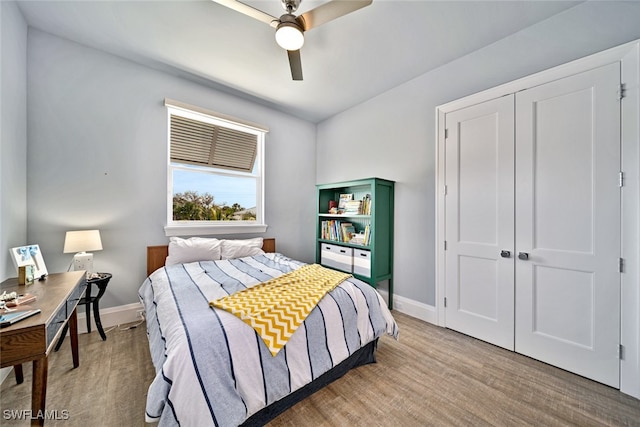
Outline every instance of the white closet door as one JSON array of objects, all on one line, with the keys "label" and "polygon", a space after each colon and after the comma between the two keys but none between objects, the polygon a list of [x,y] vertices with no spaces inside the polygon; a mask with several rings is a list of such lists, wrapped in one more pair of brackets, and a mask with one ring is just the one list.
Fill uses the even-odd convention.
[{"label": "white closet door", "polygon": [[510,95],[447,114],[445,119],[448,136],[446,140],[446,182],[447,194],[445,199],[447,248],[445,253],[446,297],[445,321],[447,327],[511,350],[514,346],[514,262],[513,258],[514,236],[514,113],[514,96]]},{"label": "white closet door", "polygon": [[515,351],[615,387],[619,387],[620,275],[618,268],[620,253],[620,190],[619,186],[620,150],[620,105],[617,93],[620,81],[619,63],[606,66],[517,93],[516,98],[516,251],[528,255],[528,259],[516,259],[516,328]]}]

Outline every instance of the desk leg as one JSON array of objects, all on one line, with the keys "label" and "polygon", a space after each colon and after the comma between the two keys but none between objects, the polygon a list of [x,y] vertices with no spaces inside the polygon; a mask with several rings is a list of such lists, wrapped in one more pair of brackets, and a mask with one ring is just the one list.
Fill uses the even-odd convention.
[{"label": "desk leg", "polygon": [[71,346],[73,362],[73,367],[76,368],[79,366],[78,340],[77,310],[77,306],[73,311],[68,321],[70,334]]},{"label": "desk leg", "polygon": [[31,425],[44,425],[44,416],[46,396],[48,369],[48,357],[46,356],[33,361],[32,399],[32,416]]},{"label": "desk leg", "polygon": [[91,299],[92,287],[92,283],[87,283],[87,287],[85,293],[85,302],[86,300],[85,307],[86,319],[87,333],[91,333]]},{"label": "desk leg", "polygon": [[22,384],[24,380],[22,365],[23,364],[19,364],[14,366],[14,372],[17,384]]}]

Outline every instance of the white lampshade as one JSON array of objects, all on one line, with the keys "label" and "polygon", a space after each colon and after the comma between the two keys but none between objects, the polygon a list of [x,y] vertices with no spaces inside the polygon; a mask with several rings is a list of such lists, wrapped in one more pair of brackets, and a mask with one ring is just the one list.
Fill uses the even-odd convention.
[{"label": "white lampshade", "polygon": [[278,45],[287,50],[292,51],[298,50],[304,45],[304,34],[295,23],[287,22],[282,22],[278,27],[275,34],[276,41]]},{"label": "white lampshade", "polygon": [[103,249],[100,236],[99,230],[84,230],[80,231],[70,231],[66,232],[63,253],[71,253],[91,251],[101,250]]},{"label": "white lampshade", "polygon": [[99,230],[83,230],[81,231],[68,231],[66,234],[63,252],[66,253],[75,253],[72,263],[75,271],[81,270],[85,270],[88,278],[93,272],[93,254],[85,252],[87,251],[103,250]]}]

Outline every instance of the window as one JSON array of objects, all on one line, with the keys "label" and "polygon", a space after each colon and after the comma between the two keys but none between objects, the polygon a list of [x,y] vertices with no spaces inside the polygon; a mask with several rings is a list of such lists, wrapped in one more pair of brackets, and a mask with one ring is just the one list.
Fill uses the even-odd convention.
[{"label": "window", "polygon": [[168,114],[168,179],[166,236],[265,232],[267,226],[264,222],[264,142],[267,128],[172,100],[165,100]]}]

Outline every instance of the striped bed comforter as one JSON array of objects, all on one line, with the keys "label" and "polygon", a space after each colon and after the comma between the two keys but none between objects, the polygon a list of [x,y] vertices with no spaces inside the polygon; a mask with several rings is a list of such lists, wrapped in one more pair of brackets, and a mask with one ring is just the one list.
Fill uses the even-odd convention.
[{"label": "striped bed comforter", "polygon": [[385,334],[397,337],[397,326],[381,296],[369,285],[351,277],[324,297],[278,354],[274,358],[265,344],[252,328],[232,314],[209,306],[209,302],[299,268],[304,264],[278,253],[269,253],[250,257],[217,261],[206,261],[175,265],[159,269],[146,279],[138,291],[145,308],[151,355],[157,374],[148,390],[146,416],[148,422],[159,421],[160,425],[203,426],[238,426],[253,414],[309,383],[347,358],[360,348]]}]

